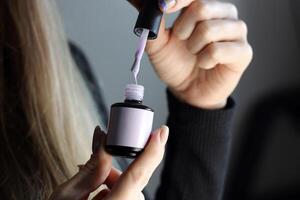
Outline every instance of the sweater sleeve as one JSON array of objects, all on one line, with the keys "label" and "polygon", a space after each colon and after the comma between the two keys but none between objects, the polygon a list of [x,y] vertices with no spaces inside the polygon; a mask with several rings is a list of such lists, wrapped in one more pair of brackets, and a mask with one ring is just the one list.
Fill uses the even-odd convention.
[{"label": "sweater sleeve", "polygon": [[167,91],[168,102],[169,110],[168,125],[170,129],[170,134],[167,147],[165,161],[161,179],[161,183],[156,194],[156,200],[220,200],[222,197],[231,141],[230,127],[233,115],[234,101],[229,97],[227,105],[224,109],[216,110],[204,110],[183,103],[174,97],[171,92]]}]

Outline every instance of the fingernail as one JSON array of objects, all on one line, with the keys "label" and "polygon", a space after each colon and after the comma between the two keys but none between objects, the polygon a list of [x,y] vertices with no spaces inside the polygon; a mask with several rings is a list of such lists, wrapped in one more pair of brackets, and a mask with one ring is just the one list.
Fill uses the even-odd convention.
[{"label": "fingernail", "polygon": [[167,142],[169,134],[169,128],[167,126],[163,125],[161,128],[160,135],[160,141],[162,145],[165,145]]},{"label": "fingernail", "polygon": [[177,0],[158,0],[160,9],[161,9],[161,11],[165,12],[167,10],[173,7],[174,5],[175,7],[176,1]]},{"label": "fingernail", "polygon": [[101,145],[101,128],[98,126],[97,126],[94,131],[93,139],[92,144],[92,150],[93,154],[97,152]]}]

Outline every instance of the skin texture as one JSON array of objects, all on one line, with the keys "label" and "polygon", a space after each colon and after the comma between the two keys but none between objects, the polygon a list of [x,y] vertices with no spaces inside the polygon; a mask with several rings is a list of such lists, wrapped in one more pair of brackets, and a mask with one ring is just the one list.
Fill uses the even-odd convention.
[{"label": "skin texture", "polygon": [[162,126],[162,127],[153,132],[142,154],[129,166],[127,170],[122,173],[112,167],[112,157],[104,149],[106,134],[97,126],[94,132],[93,147],[93,153],[89,161],[84,165],[79,166],[80,171],[68,181],[63,184],[56,189],[51,196],[49,200],[65,200],[69,199],[76,200],[83,200],[88,199],[90,193],[99,188],[103,189],[92,199],[97,200],[143,200],[144,198],[142,191],[147,184],[151,176],[163,158],[165,147],[168,137],[169,130],[167,126]]},{"label": "skin texture", "polygon": [[[225,106],[228,98],[234,90],[242,75],[252,59],[252,49],[247,40],[247,28],[246,23],[238,19],[238,14],[237,9],[233,4],[215,1],[183,0],[177,0],[177,3],[166,11],[166,13],[171,13],[182,9],[181,13],[171,28],[167,29],[163,20],[160,30],[160,34],[156,40],[148,42],[146,50],[153,66],[158,76],[170,89],[178,98],[187,103],[194,106],[205,109],[218,109]],[[130,1],[136,8],[140,7],[139,1]]]},{"label": "skin texture", "polygon": [[[167,29],[163,18],[158,38],[147,43],[146,50],[156,72],[159,77],[180,100],[194,106],[205,109],[219,109],[225,106],[228,98],[232,93],[252,58],[252,49],[247,40],[247,27],[245,23],[238,19],[238,13],[235,6],[228,3],[213,1],[187,0],[178,0],[171,6],[167,6],[165,13],[171,13],[182,9],[181,13],[171,28]],[[103,189],[93,198],[97,200],[140,200],[144,198],[141,192],[146,185],[155,169],[162,160],[168,135],[168,128],[164,126],[153,133],[142,155],[137,158],[123,174],[112,168],[111,157],[104,151],[103,144],[105,140],[105,135],[99,128],[95,128],[95,137],[101,143],[93,145],[93,154],[90,159],[85,165],[80,167],[79,173],[63,184],[52,194],[51,199],[87,199],[91,192],[106,184],[107,189]],[[138,9],[143,5],[140,0],[132,0],[129,2]]]}]

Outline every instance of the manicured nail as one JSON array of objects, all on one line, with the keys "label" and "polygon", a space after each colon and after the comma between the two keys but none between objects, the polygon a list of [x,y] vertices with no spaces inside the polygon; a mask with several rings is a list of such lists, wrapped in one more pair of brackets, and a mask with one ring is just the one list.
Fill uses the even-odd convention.
[{"label": "manicured nail", "polygon": [[162,12],[164,12],[169,9],[176,5],[176,0],[158,0],[159,4],[159,6]]},{"label": "manicured nail", "polygon": [[98,126],[97,126],[94,131],[93,139],[92,144],[92,150],[93,154],[97,152],[101,145],[101,128]]},{"label": "manicured nail", "polygon": [[161,128],[160,135],[160,141],[162,145],[165,145],[167,142],[169,134],[169,128],[167,126],[163,125]]}]

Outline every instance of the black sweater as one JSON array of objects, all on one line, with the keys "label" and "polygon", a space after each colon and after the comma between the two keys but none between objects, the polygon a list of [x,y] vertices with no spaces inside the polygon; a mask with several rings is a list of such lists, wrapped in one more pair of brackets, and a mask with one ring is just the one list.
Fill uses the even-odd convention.
[{"label": "black sweater", "polygon": [[[204,110],[182,103],[171,94],[171,92],[167,91],[169,112],[168,123],[170,130],[170,134],[167,147],[164,166],[161,179],[161,183],[156,194],[156,200],[220,200],[222,197],[231,141],[230,128],[234,105],[233,99],[229,98],[226,108],[219,110]],[[91,90],[98,105],[99,112],[103,114],[106,120],[107,114],[101,94],[101,91],[85,57],[74,45],[71,45],[71,50],[75,60],[86,80],[88,85]]]},{"label": "black sweater", "polygon": [[168,123],[170,130],[170,135],[167,147],[165,165],[163,171],[161,184],[156,195],[156,200],[217,200],[222,199],[226,169],[228,161],[230,144],[231,139],[230,128],[234,104],[232,99],[229,99],[225,109],[212,111],[204,110],[190,106],[179,101],[168,91],[168,98],[169,112]]}]

